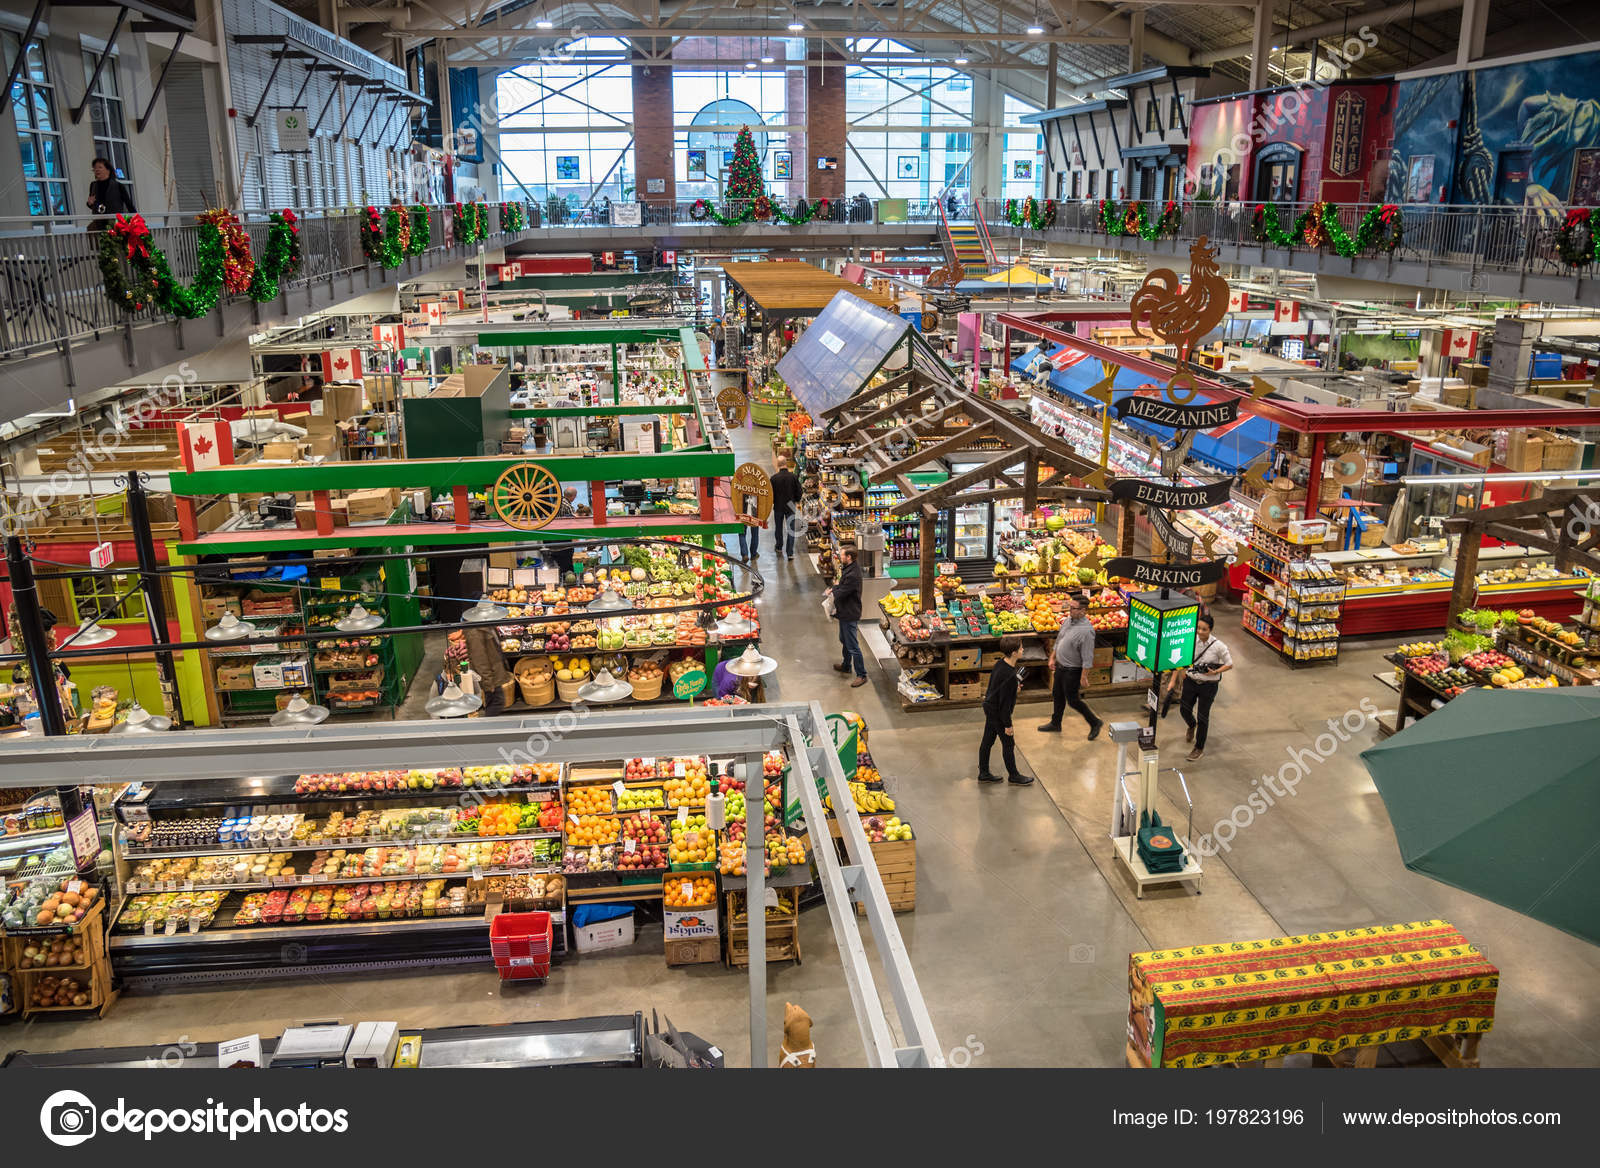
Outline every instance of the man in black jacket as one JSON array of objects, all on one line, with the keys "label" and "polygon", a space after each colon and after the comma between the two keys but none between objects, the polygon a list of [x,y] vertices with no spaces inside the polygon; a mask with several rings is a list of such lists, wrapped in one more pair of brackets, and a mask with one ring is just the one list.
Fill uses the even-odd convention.
[{"label": "man in black jacket", "polygon": [[842,565],[838,582],[829,591],[832,596],[836,619],[840,625],[839,637],[843,650],[843,662],[834,666],[835,670],[842,673],[853,669],[856,675],[850,684],[852,688],[866,684],[867,680],[863,657],[859,646],[857,625],[862,613],[862,576],[854,548],[846,547],[842,554]]},{"label": "man in black jacket", "polygon": [[798,478],[789,467],[787,460],[781,457],[777,461],[777,469],[771,479],[776,540],[788,560],[794,560],[797,530],[795,524],[798,518],[798,508],[801,498],[801,488]]},{"label": "man in black jacket", "polygon": [[992,667],[988,686],[983,702],[985,725],[980,747],[980,766],[978,781],[988,783],[1001,781],[999,777],[992,774],[989,767],[993,743],[999,738],[1009,782],[1016,785],[1027,785],[1033,783],[1033,777],[1019,774],[1015,756],[1012,717],[1019,686],[1019,666],[1024,644],[1018,636],[1003,637],[999,647],[1001,658]]}]

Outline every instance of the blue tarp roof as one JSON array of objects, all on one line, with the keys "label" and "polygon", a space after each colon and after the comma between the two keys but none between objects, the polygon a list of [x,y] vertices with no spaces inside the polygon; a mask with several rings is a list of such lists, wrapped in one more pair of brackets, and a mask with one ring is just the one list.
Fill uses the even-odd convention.
[{"label": "blue tarp roof", "polygon": [[[1228,473],[1239,471],[1276,443],[1278,425],[1258,416],[1241,413],[1239,423],[1219,431],[1202,431],[1195,434],[1191,453],[1196,459]],[[1065,369],[1052,370],[1049,380],[1050,386],[1074,402],[1098,411],[1102,404],[1084,391],[1103,380],[1104,374],[1099,360],[1087,358]],[[1118,368],[1113,385],[1113,400],[1119,400],[1138,390],[1157,385],[1147,375],[1125,368]],[[1170,442],[1174,434],[1173,429],[1139,419],[1131,419],[1126,424],[1133,430]],[[1011,367],[1014,372],[1024,375],[1041,349],[1035,347],[1014,360]],[[1045,348],[1048,357],[1063,350],[1059,345]]]}]

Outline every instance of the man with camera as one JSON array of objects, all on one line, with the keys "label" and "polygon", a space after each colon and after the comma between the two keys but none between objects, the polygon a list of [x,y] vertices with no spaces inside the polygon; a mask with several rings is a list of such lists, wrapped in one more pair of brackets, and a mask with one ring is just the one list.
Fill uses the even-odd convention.
[{"label": "man with camera", "polygon": [[1183,681],[1180,712],[1187,726],[1186,740],[1194,745],[1186,760],[1193,762],[1202,759],[1209,726],[1209,712],[1218,690],[1220,675],[1233,667],[1229,650],[1221,641],[1213,636],[1214,620],[1208,612],[1198,618],[1194,655]]}]

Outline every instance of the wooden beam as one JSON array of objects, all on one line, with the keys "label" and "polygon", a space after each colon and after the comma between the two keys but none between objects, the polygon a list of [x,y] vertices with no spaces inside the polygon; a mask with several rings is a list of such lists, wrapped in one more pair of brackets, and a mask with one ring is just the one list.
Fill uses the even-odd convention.
[{"label": "wooden beam", "polygon": [[832,420],[848,411],[852,411],[863,403],[893,391],[908,381],[916,371],[908,370],[875,387],[862,390],[840,405],[822,412],[821,419],[825,421]]},{"label": "wooden beam", "polygon": [[884,407],[851,421],[833,432],[832,437],[836,440],[851,436],[861,430],[872,426],[886,418],[897,417],[903,411],[910,411],[939,392],[939,387],[928,387],[916,391]]},{"label": "wooden beam", "polygon": [[937,513],[925,508],[919,527],[919,587],[918,608],[923,611],[934,607],[935,551],[934,544]]},{"label": "wooden beam", "polygon": [[1455,563],[1454,576],[1447,612],[1446,629],[1453,627],[1457,615],[1470,607],[1476,588],[1475,580],[1482,537],[1482,532],[1468,530],[1461,535]]},{"label": "wooden beam", "polygon": [[1029,457],[1026,463],[1024,478],[1023,506],[1025,514],[1030,514],[1037,508],[1040,484],[1039,479],[1039,461],[1036,454]]},{"label": "wooden beam", "polygon": [[1521,500],[1447,519],[1443,525],[1447,531],[1464,531],[1471,527],[1483,528],[1503,521],[1565,510],[1573,500],[1581,497],[1581,492],[1575,489],[1560,489],[1546,492],[1539,497]]},{"label": "wooden beam", "polygon": [[958,451],[976,439],[989,435],[994,428],[988,421],[967,428],[967,432],[945,440],[893,463],[871,476],[871,482],[882,483],[910,470]]},{"label": "wooden beam", "polygon": [[1007,450],[973,469],[948,479],[944,482],[928,489],[917,499],[896,503],[890,510],[890,514],[903,514],[924,502],[946,510],[950,505],[946,501],[969,485],[994,479],[1000,470],[1016,461],[1018,456],[1015,451]]}]

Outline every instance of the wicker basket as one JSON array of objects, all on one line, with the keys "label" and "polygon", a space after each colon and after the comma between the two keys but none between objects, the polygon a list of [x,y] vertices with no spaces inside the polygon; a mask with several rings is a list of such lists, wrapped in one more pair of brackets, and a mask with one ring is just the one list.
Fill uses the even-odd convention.
[{"label": "wicker basket", "polygon": [[535,680],[535,671],[550,664],[547,657],[527,657],[518,661],[514,670],[519,691],[523,702],[530,706],[542,706],[554,701],[555,689],[553,675],[546,675],[543,680]]},{"label": "wicker basket", "polygon": [[664,680],[664,674],[657,674],[653,678],[634,681],[630,680],[633,690],[633,698],[638,701],[647,701],[659,698]]},{"label": "wicker basket", "polygon": [[588,682],[589,678],[586,674],[582,679],[569,681],[557,679],[555,685],[561,702],[570,704],[579,700],[579,690]]}]

